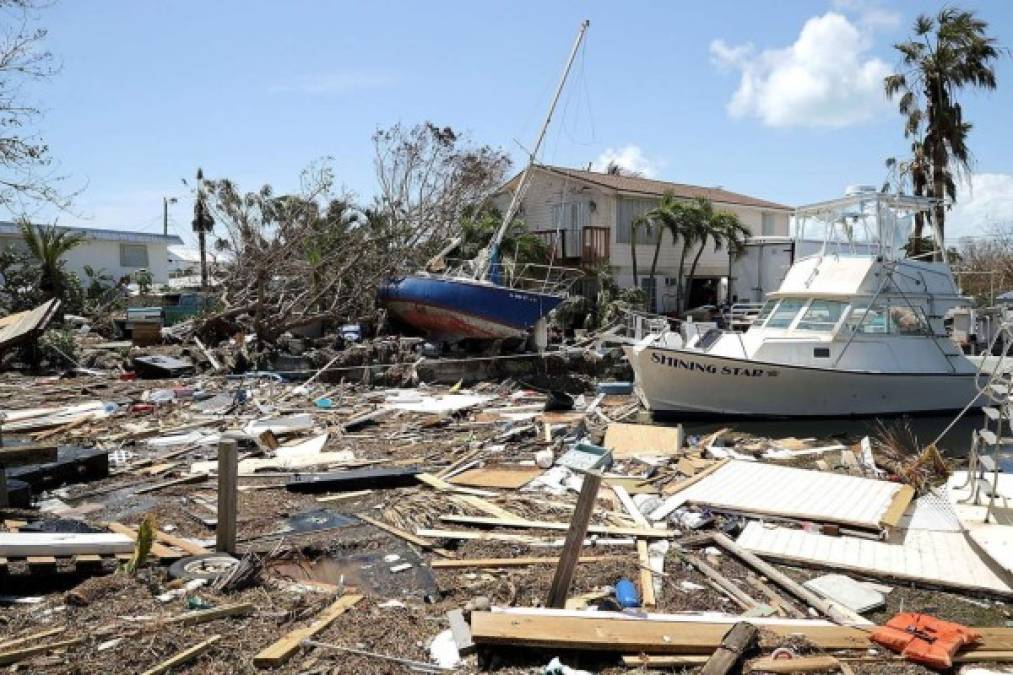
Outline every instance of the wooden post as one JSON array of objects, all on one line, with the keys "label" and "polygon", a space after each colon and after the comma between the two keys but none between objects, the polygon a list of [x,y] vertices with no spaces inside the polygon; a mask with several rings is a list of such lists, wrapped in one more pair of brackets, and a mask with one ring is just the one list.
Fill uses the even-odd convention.
[{"label": "wooden post", "polygon": [[564,609],[568,593],[580,554],[580,550],[587,531],[602,479],[601,473],[589,471],[584,474],[582,486],[566,537],[550,590],[546,607]]},{"label": "wooden post", "polygon": [[216,551],[234,554],[236,550],[237,490],[238,466],[238,449],[236,441],[231,439],[221,440],[218,447],[218,506],[216,532]]},{"label": "wooden post", "polygon": [[758,630],[756,626],[745,622],[739,622],[734,625],[724,637],[721,643],[713,653],[701,671],[701,675],[727,675],[743,657],[744,653],[754,646],[758,637]]}]

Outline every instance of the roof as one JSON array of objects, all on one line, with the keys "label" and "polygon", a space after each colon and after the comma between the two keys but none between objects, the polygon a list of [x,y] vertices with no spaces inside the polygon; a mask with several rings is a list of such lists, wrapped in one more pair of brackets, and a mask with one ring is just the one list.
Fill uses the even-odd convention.
[{"label": "roof", "polygon": [[[701,197],[716,203],[763,208],[772,210],[793,211],[793,207],[732,192],[719,188],[711,188],[652,179],[635,176],[615,175],[599,172],[544,165],[535,167],[546,172],[586,182],[622,193],[639,195],[658,196],[671,193],[678,197],[690,199]],[[501,189],[505,189],[518,179],[519,173]]]},{"label": "roof", "polygon": [[[155,233],[121,230],[61,226],[55,225],[57,230],[84,234],[87,239],[96,240],[124,242],[164,244],[171,245],[183,245],[183,240],[177,235],[164,235]],[[0,236],[8,236],[21,237],[21,232],[19,224],[7,221],[0,221]]]}]

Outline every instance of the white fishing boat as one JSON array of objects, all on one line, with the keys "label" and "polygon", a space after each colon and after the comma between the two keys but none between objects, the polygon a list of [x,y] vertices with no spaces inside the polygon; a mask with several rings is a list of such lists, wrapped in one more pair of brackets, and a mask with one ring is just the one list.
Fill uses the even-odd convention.
[{"label": "white fishing boat", "polygon": [[[850,188],[846,197],[797,209],[795,237],[801,242],[819,230],[823,244],[818,253],[795,260],[778,290],[770,295],[752,326],[744,334],[713,329],[675,348],[663,335],[647,337],[637,345],[624,348],[636,374],[637,383],[651,411],[717,415],[817,417],[923,413],[961,409],[979,403],[979,391],[988,378],[979,373],[978,360],[969,359],[945,333],[943,319],[948,310],[969,303],[960,295],[947,261],[907,258],[904,251],[916,214],[930,211],[931,199],[881,193],[867,187]],[[936,246],[943,251],[942,242],[935,236]]]}]

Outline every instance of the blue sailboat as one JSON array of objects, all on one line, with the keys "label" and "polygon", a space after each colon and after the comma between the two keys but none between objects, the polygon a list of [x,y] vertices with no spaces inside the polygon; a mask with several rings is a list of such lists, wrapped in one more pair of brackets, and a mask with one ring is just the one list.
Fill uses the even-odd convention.
[{"label": "blue sailboat", "polygon": [[[507,229],[517,214],[528,186],[531,169],[540,150],[570,70],[589,24],[582,22],[545,120],[515,192],[494,237],[475,259],[445,273],[422,271],[402,277],[388,279],[379,287],[378,298],[392,317],[421,331],[434,340],[452,342],[468,339],[482,340],[523,337],[566,298],[567,276],[558,268],[527,265],[520,269],[499,262],[499,249]],[[438,260],[455,248],[459,241],[454,241],[433,261]]]}]

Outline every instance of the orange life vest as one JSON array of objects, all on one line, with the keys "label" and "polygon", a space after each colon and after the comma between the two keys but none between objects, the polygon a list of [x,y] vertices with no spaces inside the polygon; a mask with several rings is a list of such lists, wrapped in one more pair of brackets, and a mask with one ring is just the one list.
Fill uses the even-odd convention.
[{"label": "orange life vest", "polygon": [[940,620],[931,616],[915,613],[901,613],[892,618],[883,626],[870,635],[871,640],[894,651],[899,652],[908,660],[938,669],[947,669],[952,667],[952,657],[962,647],[982,640],[981,632],[955,623]]}]

